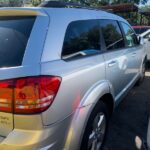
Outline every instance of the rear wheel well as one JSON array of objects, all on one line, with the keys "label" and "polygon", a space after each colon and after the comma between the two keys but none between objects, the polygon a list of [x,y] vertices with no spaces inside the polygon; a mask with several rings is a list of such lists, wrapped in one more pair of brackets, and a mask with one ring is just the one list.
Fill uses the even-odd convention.
[{"label": "rear wheel well", "polygon": [[110,115],[113,113],[114,105],[114,101],[112,95],[108,93],[108,94],[103,95],[100,99],[107,107]]},{"label": "rear wheel well", "polygon": [[144,62],[147,63],[147,54],[144,59]]}]

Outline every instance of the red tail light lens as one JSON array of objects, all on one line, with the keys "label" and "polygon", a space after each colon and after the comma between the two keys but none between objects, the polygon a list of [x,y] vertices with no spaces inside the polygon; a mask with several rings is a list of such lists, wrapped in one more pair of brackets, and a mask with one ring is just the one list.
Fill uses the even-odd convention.
[{"label": "red tail light lens", "polygon": [[13,83],[14,84],[13,80],[8,80],[6,81],[1,81],[0,84],[0,111],[7,112],[12,112],[13,108],[12,105],[13,107],[13,100],[12,102],[13,92],[13,85],[14,87]]},{"label": "red tail light lens", "polygon": [[61,82],[61,78],[57,77],[45,76],[41,76],[37,77],[30,77],[22,78],[11,80],[1,81],[0,84],[0,111],[9,112],[13,112],[17,114],[29,114],[40,113],[46,110],[52,103],[56,95],[59,88]]}]

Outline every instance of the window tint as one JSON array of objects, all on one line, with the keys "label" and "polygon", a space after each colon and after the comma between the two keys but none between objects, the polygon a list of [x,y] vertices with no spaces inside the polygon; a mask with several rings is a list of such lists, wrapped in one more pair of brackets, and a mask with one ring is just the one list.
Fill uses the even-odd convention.
[{"label": "window tint", "polygon": [[35,17],[0,17],[0,67],[9,67],[20,66],[22,63],[23,58],[26,47],[31,31],[33,25],[35,20]]},{"label": "window tint", "polygon": [[107,50],[119,49],[124,47],[124,42],[123,37],[119,26],[117,22],[118,21],[108,20],[100,20],[100,25],[102,32],[105,42]]},{"label": "window tint", "polygon": [[64,40],[63,50],[62,53],[63,59],[71,58],[82,57],[89,55],[96,54],[100,52],[100,36],[99,32],[98,21],[94,20],[87,20],[85,21],[77,21],[73,22],[68,26]]},{"label": "window tint", "polygon": [[128,27],[130,26],[126,24],[122,22],[122,24],[121,22],[125,35],[126,46],[128,47],[132,47],[138,45],[138,40],[136,35],[131,27]]}]

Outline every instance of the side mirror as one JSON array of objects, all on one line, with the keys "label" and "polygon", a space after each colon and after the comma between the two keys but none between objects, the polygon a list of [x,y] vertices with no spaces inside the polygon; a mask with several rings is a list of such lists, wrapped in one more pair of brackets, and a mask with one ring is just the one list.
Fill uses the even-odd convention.
[{"label": "side mirror", "polygon": [[145,44],[144,39],[143,37],[139,36],[138,39],[140,45],[144,45]]}]

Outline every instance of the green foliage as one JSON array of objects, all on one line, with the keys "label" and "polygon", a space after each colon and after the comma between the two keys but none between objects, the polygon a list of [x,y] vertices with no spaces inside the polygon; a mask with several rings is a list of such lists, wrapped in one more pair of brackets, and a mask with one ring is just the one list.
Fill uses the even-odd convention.
[{"label": "green foliage", "polygon": [[98,6],[102,6],[111,4],[115,4],[128,3],[142,4],[146,4],[148,0],[63,0],[66,1],[78,2],[84,4],[88,4],[90,6],[96,6],[97,7]]},{"label": "green foliage", "polygon": [[21,7],[23,4],[23,0],[0,0],[0,6],[9,7]]},{"label": "green foliage", "polygon": [[71,2],[69,1],[73,2],[77,2],[83,4],[85,4],[91,6],[95,6],[96,7],[109,4],[109,0],[64,0],[67,2]]},{"label": "green foliage", "polygon": [[141,9],[140,7],[141,11],[147,12],[150,12],[150,6],[148,5],[144,5],[146,6],[142,6]]},{"label": "green foliage", "polygon": [[112,3],[113,4],[118,4],[125,3],[129,3],[142,4],[146,4],[148,0],[131,0],[133,1],[129,0],[113,0]]},{"label": "green foliage", "polygon": [[23,0],[9,0],[9,6],[12,7],[21,7],[23,4]]},{"label": "green foliage", "polygon": [[39,6],[37,5],[41,4],[42,0],[31,0],[32,5],[35,6]]},{"label": "green foliage", "polygon": [[[59,1],[71,2],[69,1],[73,2],[77,2],[83,4],[88,4],[86,5],[97,7],[106,5],[111,4],[115,4],[128,3],[133,2],[131,3],[142,4],[146,4],[148,0],[61,0]],[[9,6],[12,7],[16,6],[18,7],[23,5],[23,1],[26,3],[27,1],[28,3],[28,5],[37,6],[43,1],[45,0],[1,0],[0,1],[0,6],[7,6],[5,7]]]}]

